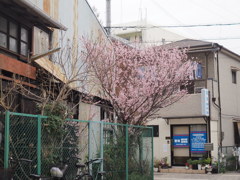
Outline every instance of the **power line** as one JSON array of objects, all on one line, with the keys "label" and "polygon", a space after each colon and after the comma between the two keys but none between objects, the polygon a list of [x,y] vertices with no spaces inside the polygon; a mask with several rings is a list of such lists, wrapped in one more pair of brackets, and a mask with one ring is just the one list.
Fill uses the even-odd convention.
[{"label": "power line", "polygon": [[[206,38],[202,39],[198,39],[198,38],[194,40],[203,40],[201,41],[208,40],[240,40],[240,37],[231,37],[229,38],[208,38],[204,39]],[[138,43],[163,43],[163,40],[160,40],[156,41],[144,41]],[[175,42],[180,40],[178,39],[174,39],[176,40],[172,39],[173,40],[167,40],[163,38],[164,40],[164,42]],[[137,42],[131,42],[129,41],[128,43],[133,44]]]},{"label": "power line", "polygon": [[236,23],[232,23],[216,24],[201,24],[185,25],[168,25],[152,26],[114,26],[108,27],[108,26],[104,28],[110,29],[109,28],[121,29],[136,28],[142,29],[157,28],[185,28],[198,27],[202,27],[219,26],[231,26],[240,25],[240,22]]},{"label": "power line", "polygon": [[[185,25],[185,23],[183,22],[177,17],[176,16],[174,13],[170,12],[168,8],[164,8],[162,3],[161,5],[159,2],[160,1],[155,0],[151,0],[151,3],[152,1],[155,5],[156,6],[160,9],[159,10],[163,12],[169,17],[179,24]],[[198,33],[200,32],[198,32],[193,29],[189,29],[191,28],[184,30],[186,31],[190,34],[194,35],[194,34],[200,37],[202,36]]]}]

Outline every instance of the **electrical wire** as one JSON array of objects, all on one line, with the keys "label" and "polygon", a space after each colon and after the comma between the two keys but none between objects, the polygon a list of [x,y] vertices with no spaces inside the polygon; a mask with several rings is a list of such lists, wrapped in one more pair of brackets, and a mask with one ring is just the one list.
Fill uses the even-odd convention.
[{"label": "electrical wire", "polygon": [[[165,8],[161,5],[163,4],[158,3],[160,2],[156,0],[151,0],[152,3],[154,3],[154,5],[158,7],[158,9],[164,13],[178,24],[186,25],[185,24],[184,22],[183,22],[177,17],[176,16],[173,12],[170,12],[168,8]],[[201,36],[196,30],[192,29],[185,29],[185,30],[189,35],[193,34],[191,35],[197,35],[198,37],[202,37]]]},{"label": "electrical wire", "polygon": [[[193,39],[196,40],[203,40],[201,41],[207,40],[205,41],[210,40],[240,40],[240,37],[232,37],[228,38],[213,38],[199,39]],[[163,41],[159,40],[160,41],[144,41],[138,43],[162,43]],[[174,39],[170,40],[167,40],[163,38],[164,39],[164,43],[165,42],[174,42],[179,41],[179,39],[173,40]],[[131,41],[127,42],[130,44],[135,43],[137,42],[129,42]]]},{"label": "electrical wire", "polygon": [[168,25],[152,26],[115,26],[107,27],[107,26],[103,28],[113,28],[120,29],[137,28],[142,29],[159,28],[185,28],[198,27],[202,27],[219,26],[231,26],[240,25],[240,22],[236,22],[238,23],[231,23],[215,24],[200,24],[184,25]]}]

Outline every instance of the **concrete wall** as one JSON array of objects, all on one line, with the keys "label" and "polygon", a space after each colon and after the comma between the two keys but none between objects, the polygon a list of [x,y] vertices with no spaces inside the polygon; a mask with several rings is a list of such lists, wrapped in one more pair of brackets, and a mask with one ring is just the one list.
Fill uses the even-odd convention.
[{"label": "concrete wall", "polygon": [[232,78],[231,69],[234,68],[240,69],[240,63],[238,60],[234,59],[231,57],[222,53],[219,53],[219,57],[220,77],[220,83],[222,111],[222,127],[224,134],[223,145],[226,146],[230,146],[234,145],[234,139],[233,118],[236,117],[240,118],[240,73],[238,70],[237,73],[237,82],[236,84],[232,83]]},{"label": "concrete wall", "polygon": [[159,112],[160,116],[165,117],[172,117],[189,116],[201,116],[201,95],[200,93],[198,94],[188,94],[186,95],[181,99],[177,102],[167,107],[160,110]]},{"label": "concrete wall", "polygon": [[214,149],[211,153],[212,157],[217,158],[218,158],[218,154],[219,136],[220,138],[219,129],[219,108],[213,103],[212,99],[213,97],[217,99],[216,100],[215,103],[218,104],[218,84],[217,80],[213,79],[207,81],[207,87],[210,91],[210,95],[209,93],[210,99],[210,129],[211,143],[213,143]]},{"label": "concrete wall", "polygon": [[164,119],[158,118],[160,119],[156,119],[149,122],[148,125],[158,125],[159,127],[159,137],[155,137],[153,138],[154,148],[154,158],[155,160],[158,159],[160,160],[165,157],[168,157],[168,163],[170,163],[171,159],[171,142],[170,140],[166,140],[165,137],[170,137],[170,127],[166,122]]},{"label": "concrete wall", "polygon": [[100,106],[93,105],[81,102],[79,105],[79,119],[82,120],[87,120],[100,121]]}]

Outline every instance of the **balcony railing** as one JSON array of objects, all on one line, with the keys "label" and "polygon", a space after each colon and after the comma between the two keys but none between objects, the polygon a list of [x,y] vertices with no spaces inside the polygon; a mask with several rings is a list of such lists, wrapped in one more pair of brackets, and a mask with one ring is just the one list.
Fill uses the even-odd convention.
[{"label": "balcony railing", "polygon": [[188,92],[188,94],[196,94],[201,93],[201,89],[206,88],[205,81],[204,79],[198,79],[194,80],[190,80],[188,84],[189,85],[183,86],[182,85],[181,89],[186,89]]}]

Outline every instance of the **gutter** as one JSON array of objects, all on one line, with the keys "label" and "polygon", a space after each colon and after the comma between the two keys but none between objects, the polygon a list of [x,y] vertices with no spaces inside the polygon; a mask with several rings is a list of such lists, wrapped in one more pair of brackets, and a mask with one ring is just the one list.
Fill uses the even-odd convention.
[{"label": "gutter", "polygon": [[49,16],[43,11],[35,5],[27,0],[13,0],[15,3],[27,9],[31,10],[34,15],[39,17],[39,16],[45,20],[46,21],[50,23],[48,24],[54,27],[54,28],[58,28],[58,29],[66,31],[67,29],[67,27],[66,27],[59,22],[58,22]]},{"label": "gutter", "polygon": [[172,117],[159,117],[157,118],[168,119],[181,119],[194,118],[203,118],[207,116],[174,116]]}]

